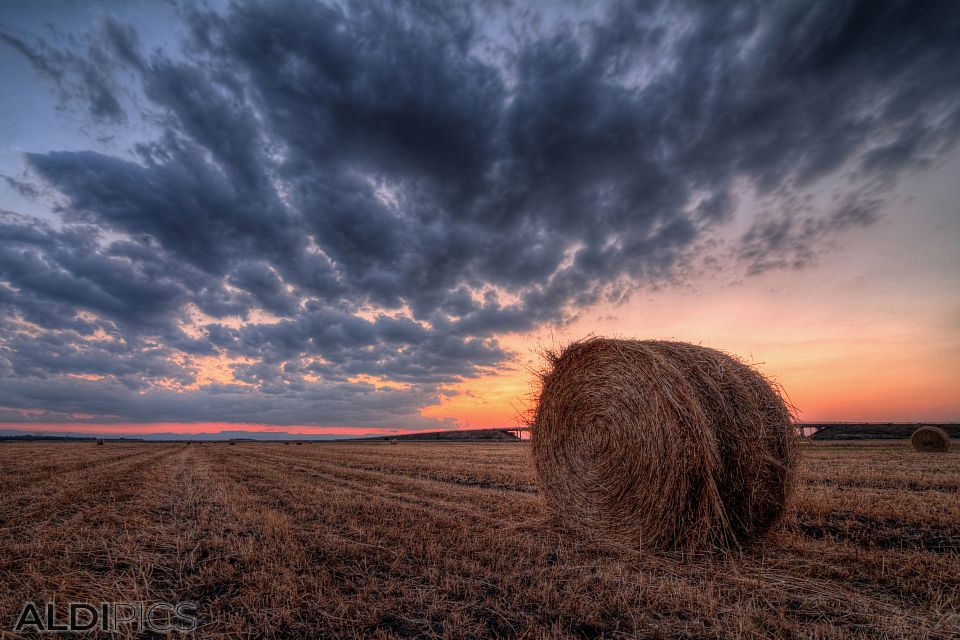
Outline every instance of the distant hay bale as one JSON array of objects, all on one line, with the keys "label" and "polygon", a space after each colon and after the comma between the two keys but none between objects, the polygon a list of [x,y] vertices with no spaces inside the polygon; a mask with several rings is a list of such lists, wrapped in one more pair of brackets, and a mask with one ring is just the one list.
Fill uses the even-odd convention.
[{"label": "distant hay bale", "polygon": [[390,439],[389,442],[392,445],[396,445],[398,444],[398,440],[396,439]]},{"label": "distant hay bale", "polygon": [[234,446],[236,445],[236,441],[234,439],[230,439],[229,441],[229,445]]},{"label": "distant hay bale", "polygon": [[296,444],[297,446],[301,446],[303,443],[299,441],[297,441]]},{"label": "distant hay bale", "polygon": [[950,446],[950,438],[948,433],[942,428],[931,426],[924,426],[914,431],[911,437],[911,444],[916,451],[924,453],[945,452],[949,450]]},{"label": "distant hay bale", "polygon": [[797,441],[788,408],[775,388],[759,373],[733,357],[712,349],[676,342],[591,338],[547,355],[548,363],[531,427],[534,462],[542,495],[560,524],[586,533],[599,541],[635,548],[675,551],[701,551],[712,547],[727,548],[761,537],[779,521],[793,486]]},{"label": "distant hay bale", "polygon": [[96,446],[104,446],[104,439],[100,438],[99,437],[96,441]]}]

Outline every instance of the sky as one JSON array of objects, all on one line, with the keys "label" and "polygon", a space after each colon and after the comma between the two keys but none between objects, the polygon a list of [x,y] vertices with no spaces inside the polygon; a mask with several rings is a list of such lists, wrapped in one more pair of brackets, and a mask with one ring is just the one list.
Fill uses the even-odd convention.
[{"label": "sky", "polygon": [[954,2],[583,2],[527,3],[246,1],[210,3],[6,1],[0,6],[0,403],[0,429],[112,433],[255,431],[343,434],[512,426],[523,420],[533,401],[541,352],[590,335],[683,340],[734,353],[781,385],[801,421],[960,421],[960,14]]}]

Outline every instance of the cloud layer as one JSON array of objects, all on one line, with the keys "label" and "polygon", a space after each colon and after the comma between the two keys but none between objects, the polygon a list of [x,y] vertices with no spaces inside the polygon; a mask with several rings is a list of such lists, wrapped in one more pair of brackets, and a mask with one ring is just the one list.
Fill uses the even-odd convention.
[{"label": "cloud layer", "polygon": [[22,194],[52,194],[57,224],[7,213],[0,222],[0,404],[27,420],[44,412],[42,420],[211,421],[373,426],[439,426],[418,414],[458,381],[499,368],[512,358],[497,337],[568,319],[589,305],[691,278],[706,257],[738,275],[807,267],[829,243],[876,221],[899,175],[933,164],[955,143],[960,126],[960,18],[951,3],[831,2],[647,4],[639,10],[613,5],[588,13],[577,5],[536,14],[502,5],[481,9],[447,3],[393,3],[239,2],[222,12],[188,9],[180,15],[178,48],[146,51],[134,26],[106,19],[97,33],[45,39],[8,29],[0,33],[9,53],[23,54],[63,101],[101,127],[144,127],[152,133],[122,156],[62,151],[24,155],[32,183],[9,177]]}]

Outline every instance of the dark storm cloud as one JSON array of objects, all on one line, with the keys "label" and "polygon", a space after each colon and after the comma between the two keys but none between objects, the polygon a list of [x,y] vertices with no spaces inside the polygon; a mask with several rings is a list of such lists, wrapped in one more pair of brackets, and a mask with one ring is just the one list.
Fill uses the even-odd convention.
[{"label": "dark storm cloud", "polygon": [[[145,54],[135,28],[107,20],[97,35],[44,41],[6,32],[1,37],[97,121],[123,121],[125,95],[143,100],[142,117],[159,132],[123,158],[88,152],[28,153],[26,159],[36,178],[61,198],[62,228],[9,220],[0,252],[0,302],[15,321],[5,324],[0,369],[26,378],[5,378],[0,406],[33,408],[31,380],[72,374],[104,376],[125,390],[169,379],[188,386],[195,373],[176,354],[235,357],[238,388],[174,392],[150,387],[155,402],[142,410],[125,391],[101,392],[96,408],[73,398],[70,379],[48,389],[47,408],[149,419],[207,419],[215,409],[233,417],[240,407],[266,420],[354,424],[382,422],[391,410],[405,421],[443,392],[439,386],[495,368],[509,357],[496,337],[568,318],[595,302],[623,300],[638,288],[675,282],[698,260],[702,246],[719,246],[733,275],[807,267],[833,245],[884,215],[884,200],[900,174],[935,163],[960,134],[960,14],[950,2],[650,3],[635,9],[617,4],[588,13],[570,6],[536,16],[500,4],[482,9],[451,3],[238,2],[223,13],[184,9],[181,49]],[[26,345],[26,332],[44,331],[56,343],[40,352]],[[378,390],[354,379],[367,374],[411,386]],[[97,331],[115,333],[118,346],[84,344]],[[727,224],[737,215],[753,216],[741,237],[734,237]],[[766,204],[739,212],[745,188]],[[833,197],[825,206],[805,195],[815,186]]]},{"label": "dark storm cloud", "polygon": [[[87,224],[71,224],[58,230],[37,220],[8,214],[0,214],[0,278],[19,292],[11,302],[13,310],[20,310],[27,321],[46,327],[70,326],[79,310],[98,314],[103,321],[121,325],[134,332],[151,331],[169,334],[175,331],[184,305],[192,301],[203,307],[215,306],[219,297],[227,295],[220,280],[209,276],[202,270],[176,259],[148,240],[139,243],[122,240],[108,241],[99,227]],[[230,315],[242,312],[247,308],[239,305],[230,306],[220,301]]]},{"label": "dark storm cloud", "polygon": [[45,154],[28,154],[27,158],[34,170],[56,186],[71,202],[71,218],[98,224],[136,236],[152,238],[178,258],[207,272],[223,275],[237,256],[262,255],[275,259],[290,244],[295,251],[297,242],[290,220],[249,197],[245,184],[232,182],[203,158],[203,149],[170,143],[165,161],[160,163],[150,159],[141,164],[91,152],[57,152]]}]

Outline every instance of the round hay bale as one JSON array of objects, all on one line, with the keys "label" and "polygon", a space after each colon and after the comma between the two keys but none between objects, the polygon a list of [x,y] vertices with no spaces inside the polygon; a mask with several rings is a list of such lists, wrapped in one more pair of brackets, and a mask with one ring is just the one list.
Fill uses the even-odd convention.
[{"label": "round hay bale", "polygon": [[911,444],[916,451],[924,453],[943,452],[949,451],[950,445],[950,438],[948,433],[942,428],[931,426],[925,426],[915,430],[911,436]]},{"label": "round hay bale", "polygon": [[96,446],[104,446],[104,441],[102,438],[98,438],[96,441]]},{"label": "round hay bale", "polygon": [[229,445],[231,446],[235,446],[236,444],[235,440],[231,439],[229,441]]},{"label": "round hay bale", "polygon": [[791,491],[797,448],[790,412],[776,389],[759,373],[733,357],[713,349],[677,342],[591,338],[549,355],[532,424],[532,453],[542,496],[561,525],[580,530],[601,541],[637,548],[676,551],[695,551],[736,546],[763,535],[779,521]]}]

